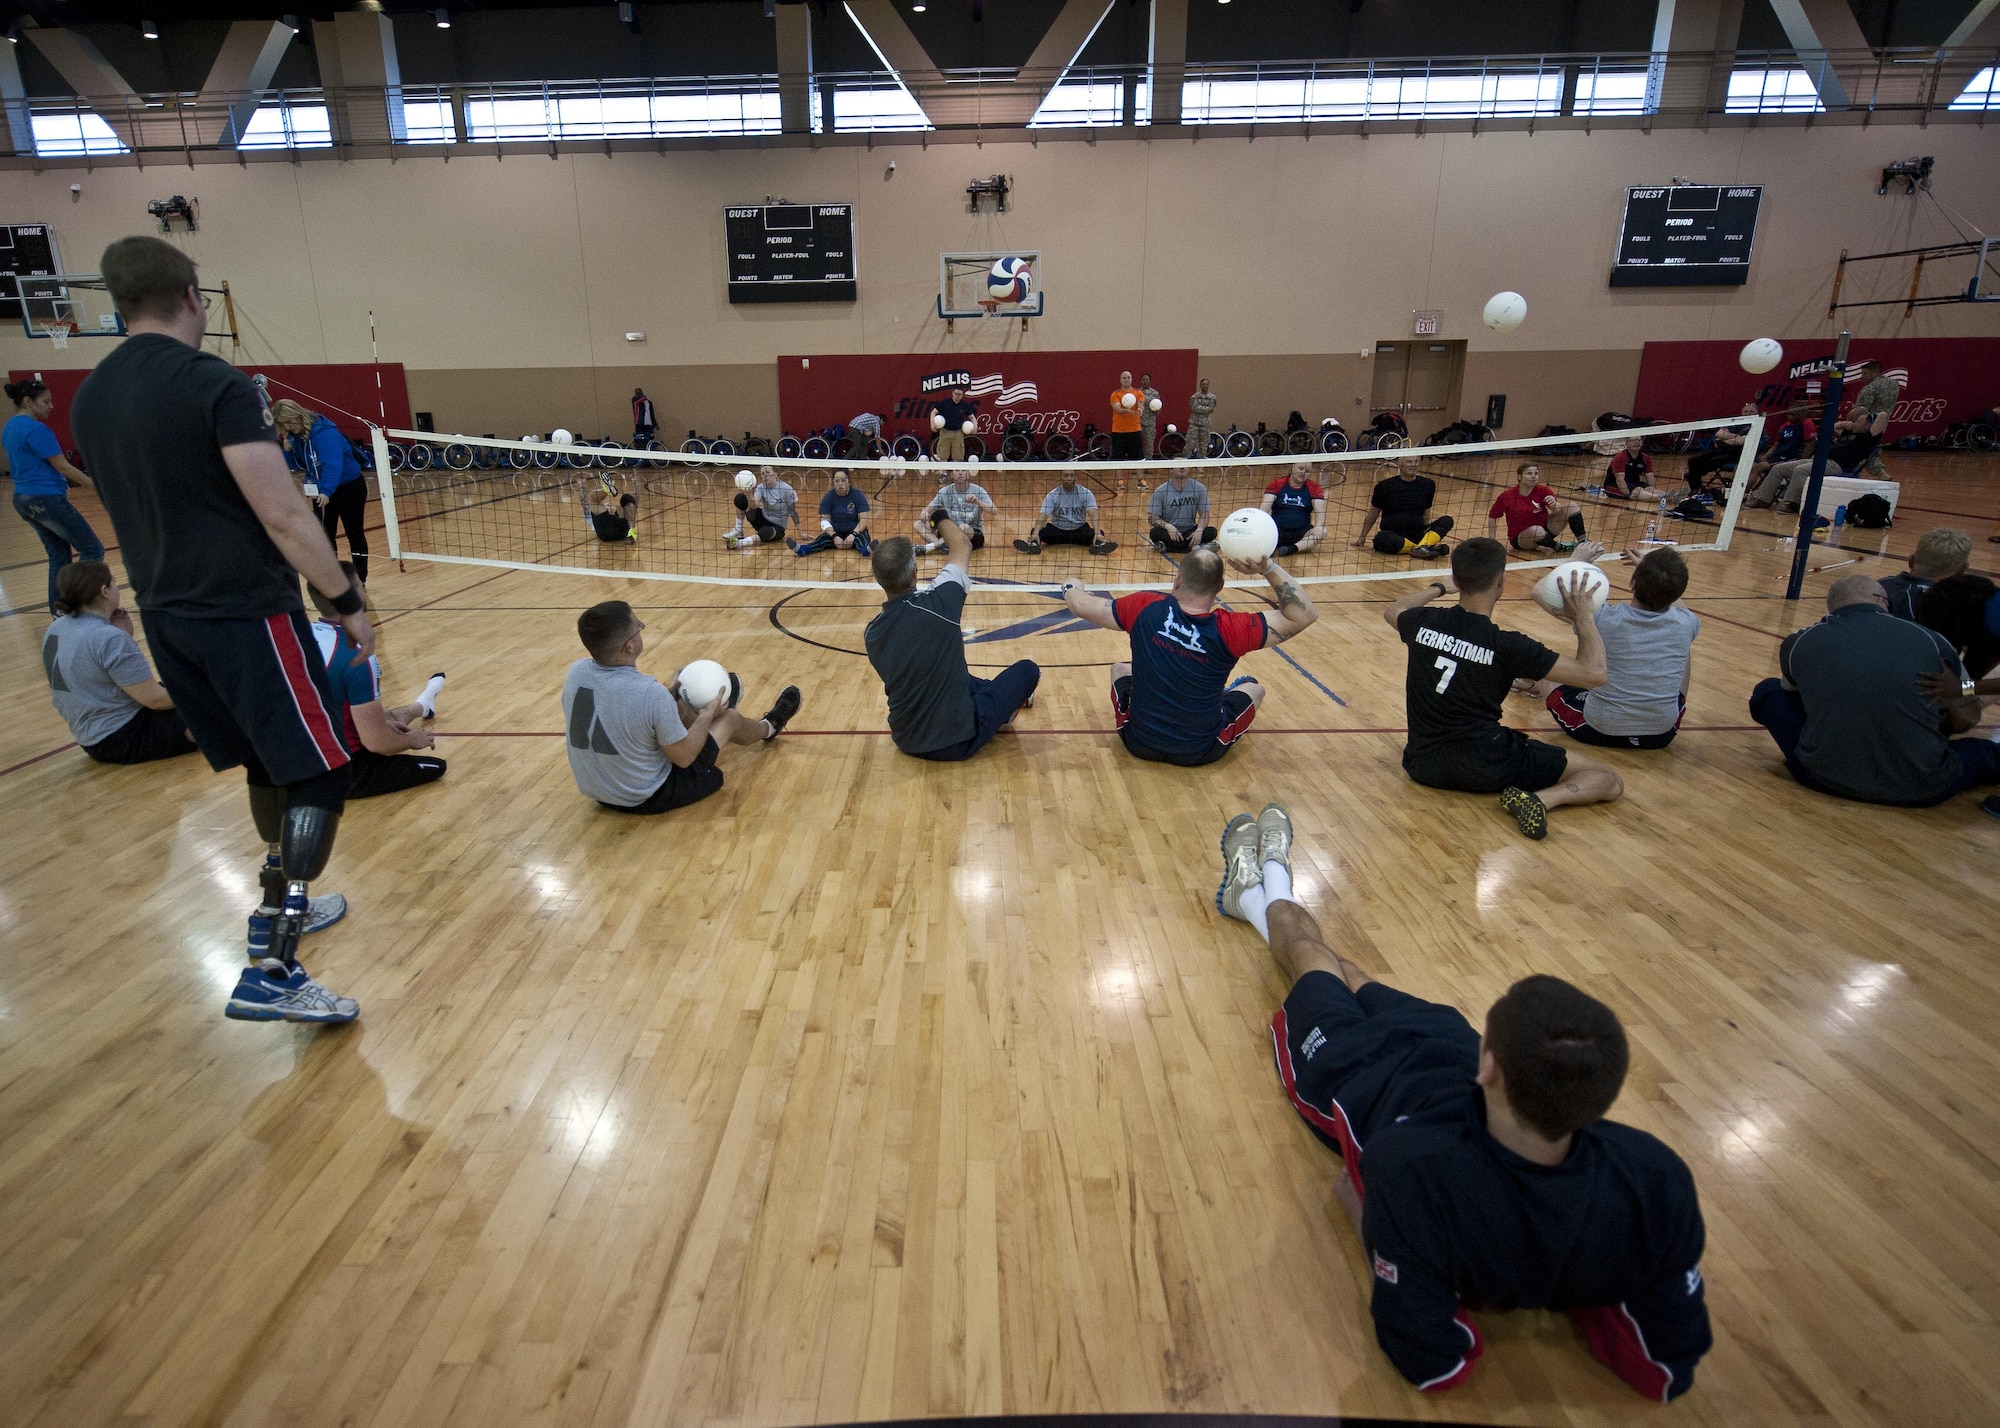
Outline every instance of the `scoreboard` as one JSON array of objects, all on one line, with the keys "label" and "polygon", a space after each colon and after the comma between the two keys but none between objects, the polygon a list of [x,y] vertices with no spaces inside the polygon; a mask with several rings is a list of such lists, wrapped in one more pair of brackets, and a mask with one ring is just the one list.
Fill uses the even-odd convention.
[{"label": "scoreboard", "polygon": [[1747,282],[1752,243],[1762,192],[1762,185],[1710,186],[1630,187],[1610,282],[1611,287],[1646,286],[1710,286],[1741,285]]},{"label": "scoreboard", "polygon": [[53,233],[47,224],[0,226],[0,321],[20,323],[22,319],[18,282],[19,276],[36,276],[60,274],[62,270],[56,251]]},{"label": "scoreboard", "polygon": [[728,251],[728,296],[731,303],[855,301],[857,292],[852,204],[777,205],[730,207],[725,210]]}]

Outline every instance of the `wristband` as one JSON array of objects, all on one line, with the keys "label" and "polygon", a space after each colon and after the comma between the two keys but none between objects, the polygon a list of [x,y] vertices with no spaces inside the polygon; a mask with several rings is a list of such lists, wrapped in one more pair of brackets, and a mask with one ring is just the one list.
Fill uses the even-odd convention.
[{"label": "wristband", "polygon": [[1449,593],[1449,587],[1442,582],[1432,581],[1431,585],[1438,593],[1441,596]]},{"label": "wristband", "polygon": [[339,595],[330,598],[332,605],[337,615],[348,616],[360,613],[364,607],[363,597],[354,585],[350,584],[348,588]]}]

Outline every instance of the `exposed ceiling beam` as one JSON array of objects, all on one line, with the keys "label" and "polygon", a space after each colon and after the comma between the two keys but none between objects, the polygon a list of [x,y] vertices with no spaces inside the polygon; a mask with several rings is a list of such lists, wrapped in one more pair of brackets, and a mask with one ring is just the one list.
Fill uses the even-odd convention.
[{"label": "exposed ceiling beam", "polygon": [[1740,35],[1743,0],[1658,0],[1652,47],[1654,58],[1649,70],[1649,106],[1655,110],[1721,109],[1726,99],[1728,79]]},{"label": "exposed ceiling beam", "polygon": [[260,105],[260,93],[267,89],[296,33],[282,21],[232,21],[201,90],[205,100],[227,104],[228,127],[224,142],[232,145],[240,139]]},{"label": "exposed ceiling beam", "polygon": [[132,115],[139,106],[136,93],[91,40],[75,31],[59,28],[38,27],[21,30],[85,103],[102,117],[122,144],[133,146]]},{"label": "exposed ceiling beam", "polygon": [[28,103],[15,45],[0,43],[0,106],[4,106],[5,116],[4,131],[9,140],[12,154],[33,155],[35,151]]},{"label": "exposed ceiling beam", "polygon": [[1846,108],[1852,100],[1845,83],[1835,71],[1826,52],[1866,52],[1872,50],[1846,0],[1771,0],[1772,8],[1817,89],[1821,102],[1829,109]]},{"label": "exposed ceiling beam", "polygon": [[1179,124],[1182,120],[1183,89],[1186,71],[1188,0],[1152,0],[1148,51],[1151,121],[1155,124]]},{"label": "exposed ceiling beam", "polygon": [[1960,48],[2000,48],[2000,0],[1977,0],[1940,46],[1941,50],[1948,51]]},{"label": "exposed ceiling beam", "polygon": [[[946,99],[944,78],[890,0],[844,0],[844,9],[901,88],[906,91],[931,124],[962,122],[942,111],[952,108]],[[977,108],[975,100],[967,108]]]},{"label": "exposed ceiling beam", "polygon": [[[813,66],[811,16],[812,6],[805,4],[784,4],[777,7],[775,15],[777,64],[778,68],[781,130],[786,133],[809,133],[811,129],[811,101]],[[830,130],[834,116],[829,113],[823,118]]]}]

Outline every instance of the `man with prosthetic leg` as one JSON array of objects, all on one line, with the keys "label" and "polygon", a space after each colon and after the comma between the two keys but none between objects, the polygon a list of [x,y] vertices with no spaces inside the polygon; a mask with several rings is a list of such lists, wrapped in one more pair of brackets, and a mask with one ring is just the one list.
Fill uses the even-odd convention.
[{"label": "man with prosthetic leg", "polygon": [[206,323],[194,265],[180,250],[153,237],[130,237],[109,246],[100,269],[130,335],[95,368],[74,399],[71,424],[113,522],[161,680],[212,769],[245,768],[254,825],[266,848],[261,904],[250,916],[247,966],[224,1011],[232,1019],[326,1023],[354,1020],[359,1005],[316,984],[298,962],[299,940],[345,914],[344,898],[311,898],[308,885],[327,867],[351,771],[324,665],[299,589],[301,575],[326,598],[358,661],[368,659],[375,643],[361,588],[342,571],[318,518],[289,475],[272,420],[248,376],[200,346]]}]

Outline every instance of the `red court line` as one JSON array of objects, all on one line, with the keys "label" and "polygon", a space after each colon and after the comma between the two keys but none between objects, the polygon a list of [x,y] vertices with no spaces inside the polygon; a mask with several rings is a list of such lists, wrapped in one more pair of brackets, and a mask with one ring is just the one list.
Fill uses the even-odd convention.
[{"label": "red court line", "polygon": [[0,778],[8,775],[66,751],[80,747],[73,741],[0,770]]},{"label": "red court line", "polygon": [[[1267,735],[1292,735],[1407,734],[1407,727],[1327,727],[1271,728],[1253,726],[1251,733]],[[437,738],[564,738],[563,730],[519,731],[455,731],[433,730]],[[824,730],[787,729],[781,737],[889,737],[888,729]],[[1044,728],[1010,730],[1017,736],[1074,736],[1087,735],[1108,736],[1117,734],[1116,728]],[[1762,725],[1681,726],[1681,732],[1762,732]],[[1532,734],[1555,732],[1552,726],[1537,725],[1518,730]]]}]

